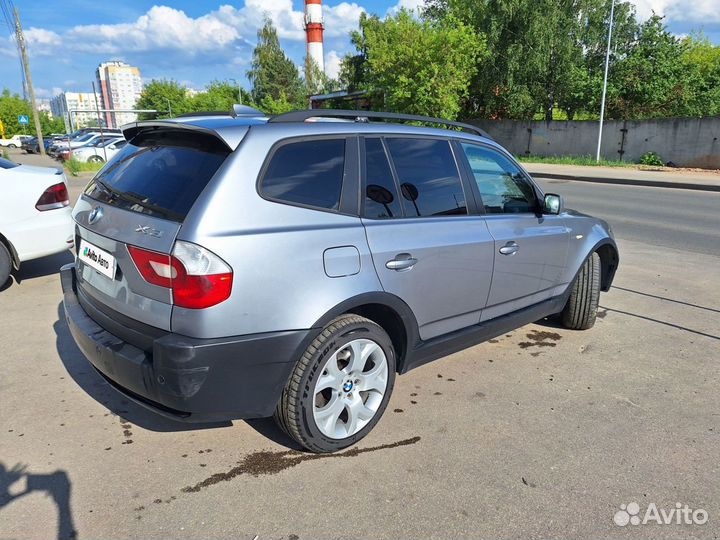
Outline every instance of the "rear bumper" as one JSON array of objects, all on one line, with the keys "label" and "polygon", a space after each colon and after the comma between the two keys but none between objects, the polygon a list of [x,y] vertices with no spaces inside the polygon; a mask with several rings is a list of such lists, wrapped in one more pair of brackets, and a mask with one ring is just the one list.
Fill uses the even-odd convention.
[{"label": "rear bumper", "polygon": [[90,362],[108,382],[127,397],[156,412],[177,420],[197,422],[266,417],[272,415],[300,352],[309,334],[309,330],[266,333],[216,339],[198,339],[170,333],[152,340],[151,350],[144,350],[124,341],[107,331],[88,315],[78,299],[74,263],[61,268],[64,310],[69,329],[77,345]]}]

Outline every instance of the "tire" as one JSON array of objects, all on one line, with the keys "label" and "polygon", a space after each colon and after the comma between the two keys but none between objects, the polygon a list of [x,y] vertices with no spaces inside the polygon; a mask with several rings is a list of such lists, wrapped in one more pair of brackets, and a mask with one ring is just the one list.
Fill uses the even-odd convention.
[{"label": "tire", "polygon": [[12,259],[6,247],[0,242],[0,288],[2,288],[6,283],[10,275],[12,268]]},{"label": "tire", "polygon": [[90,163],[103,163],[104,161],[102,157],[95,155],[91,156],[90,156],[87,161]]},{"label": "tire", "polygon": [[583,330],[591,328],[595,323],[599,301],[601,280],[601,262],[599,256],[595,251],[584,263],[572,286],[571,294],[561,314],[561,319],[564,326],[570,329]]},{"label": "tire", "polygon": [[14,144],[9,144],[8,147],[10,149],[15,149],[18,147]]},{"label": "tire", "polygon": [[[370,320],[353,314],[345,314],[331,321],[308,347],[295,366],[275,411],[274,418],[281,429],[307,450],[318,453],[332,452],[351,446],[366,436],[378,422],[387,406],[394,385],[396,361],[395,352],[389,337],[381,327]],[[352,364],[355,357],[364,365]]]}]

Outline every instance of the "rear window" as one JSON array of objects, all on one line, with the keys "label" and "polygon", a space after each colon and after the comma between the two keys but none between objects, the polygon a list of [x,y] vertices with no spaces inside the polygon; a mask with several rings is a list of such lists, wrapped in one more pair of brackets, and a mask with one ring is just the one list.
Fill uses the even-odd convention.
[{"label": "rear window", "polygon": [[148,133],[141,133],[132,140],[95,176],[86,189],[85,194],[102,202],[134,211],[176,221],[182,221],[202,191],[229,154],[228,148],[217,139],[208,135],[178,131],[159,130]]},{"label": "rear window", "polygon": [[284,144],[274,152],[261,183],[261,191],[263,196],[283,202],[334,210],[339,208],[343,179],[345,151],[345,139],[320,139]]},{"label": "rear window", "polygon": [[13,168],[18,166],[20,165],[10,160],[4,158],[0,158],[0,169],[8,169]]}]

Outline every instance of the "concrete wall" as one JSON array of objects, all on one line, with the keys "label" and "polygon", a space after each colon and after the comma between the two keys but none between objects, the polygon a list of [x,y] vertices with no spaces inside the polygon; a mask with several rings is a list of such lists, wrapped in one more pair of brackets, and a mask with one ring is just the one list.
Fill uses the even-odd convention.
[{"label": "concrete wall", "polygon": [[[604,123],[601,155],[607,159],[637,162],[644,153],[652,151],[660,155],[665,162],[673,161],[677,166],[720,169],[720,117],[686,118],[635,121],[608,121]],[[598,121],[511,121],[474,120],[469,122],[483,128],[497,141],[515,154],[529,154],[545,156],[579,156],[588,155],[595,156],[597,144]]]}]

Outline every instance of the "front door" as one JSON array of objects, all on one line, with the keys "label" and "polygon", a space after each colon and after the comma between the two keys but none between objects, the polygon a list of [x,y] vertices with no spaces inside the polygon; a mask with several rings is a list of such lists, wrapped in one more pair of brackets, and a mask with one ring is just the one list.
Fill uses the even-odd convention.
[{"label": "front door", "polygon": [[417,320],[421,339],[427,339],[478,323],[490,288],[495,243],[482,216],[468,216],[465,193],[451,145],[444,139],[420,138],[373,137],[365,139],[365,158],[363,220],[375,268],[384,290],[398,296],[410,306]]},{"label": "front door", "polygon": [[566,263],[568,244],[568,231],[561,216],[540,214],[538,192],[532,182],[514,162],[498,151],[487,146],[465,143],[460,143],[461,147],[467,159],[486,213],[485,220],[495,243],[495,261],[492,283],[486,307],[481,320],[487,320],[528,306],[549,298],[553,293],[553,289],[559,282]]}]

